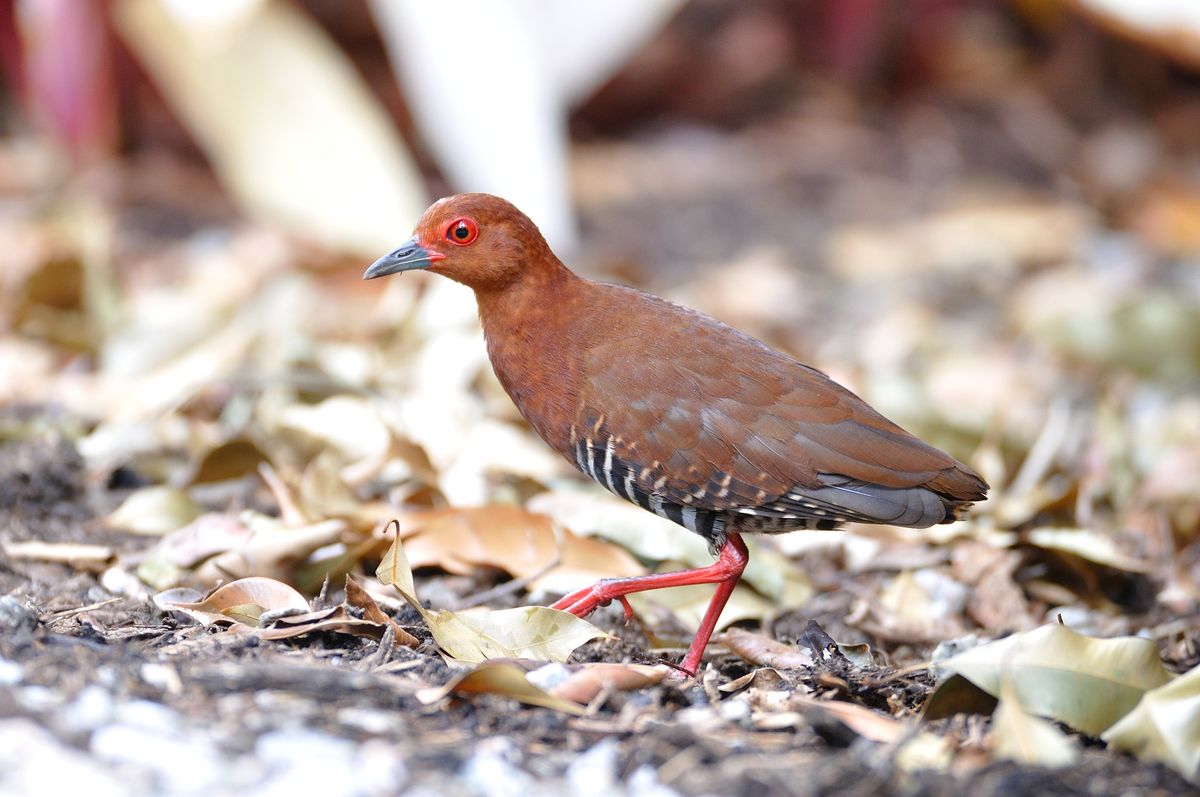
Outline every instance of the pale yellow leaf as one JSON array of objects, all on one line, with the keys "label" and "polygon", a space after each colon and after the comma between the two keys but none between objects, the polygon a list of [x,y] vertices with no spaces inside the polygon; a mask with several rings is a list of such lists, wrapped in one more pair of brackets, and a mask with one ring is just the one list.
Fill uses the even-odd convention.
[{"label": "pale yellow leaf", "polygon": [[376,576],[383,585],[395,587],[407,601],[420,611],[424,609],[417,600],[412,571],[407,559],[404,547],[397,534],[393,539],[376,570]]},{"label": "pale yellow leaf", "polygon": [[1025,711],[1014,695],[1000,700],[993,715],[989,742],[996,758],[1012,760],[1022,764],[1055,768],[1070,765],[1078,759],[1079,751],[1073,741],[1050,723]]},{"label": "pale yellow leaf", "polygon": [[1200,776],[1200,667],[1196,667],[1175,680],[1146,692],[1136,707],[1105,732],[1102,738],[1111,745],[1127,750],[1142,760],[1162,761],[1193,780]]},{"label": "pale yellow leaf", "polygon": [[575,649],[587,641],[608,635],[587,621],[565,612],[538,605],[493,611],[454,612],[443,610],[427,610],[423,613],[437,644],[451,656],[461,661],[476,662],[497,658],[525,658],[561,662],[566,660]]},{"label": "pale yellow leaf", "polygon": [[109,515],[105,522],[108,527],[142,535],[162,535],[189,525],[199,514],[199,510],[185,493],[175,488],[164,486],[154,486],[140,489],[130,494],[121,505]]},{"label": "pale yellow leaf", "polygon": [[245,603],[243,604],[236,604],[225,608],[220,611],[221,615],[228,617],[244,625],[256,626],[260,624],[260,619],[265,611],[264,607],[255,603]]},{"label": "pale yellow leaf", "polygon": [[[610,495],[590,490],[578,491],[557,490],[535,496],[526,503],[529,509],[550,516],[557,523],[582,536],[599,536],[612,541],[642,559],[660,562],[670,562],[689,567],[704,567],[715,560],[703,538],[670,521]],[[769,546],[750,541],[750,559],[742,580],[763,595],[788,606],[801,605],[812,596],[814,589],[807,575],[790,561]]]},{"label": "pale yellow leaf", "polygon": [[276,421],[283,430],[304,436],[311,442],[334,448],[342,455],[343,460],[357,460],[377,455],[388,447],[391,438],[389,429],[380,417],[372,402],[355,396],[337,395],[317,404],[294,404],[281,410]]},{"label": "pale yellow leaf", "polygon": [[1144,573],[1151,571],[1151,564],[1134,558],[1120,551],[1113,540],[1109,537],[1087,529],[1048,527],[1039,527],[1023,534],[1022,540],[1041,548],[1068,553],[1095,563],[1131,572]]},{"label": "pale yellow leaf", "polygon": [[1048,625],[968,650],[942,663],[942,671],[960,674],[991,695],[999,697],[1002,680],[1008,680],[1021,707],[1030,713],[1055,719],[1091,735],[1099,735],[1131,710],[1146,692],[1168,682],[1172,676],[1161,664],[1156,643],[1150,640],[1134,637],[1099,639],[1087,637],[1060,625]]},{"label": "pale yellow leaf", "polygon": [[713,558],[702,538],[674,523],[612,496],[598,492],[558,490],[536,496],[527,502],[527,507],[533,511],[548,515],[557,523],[582,536],[601,536],[614,542],[641,558],[653,561],[672,561],[694,567],[711,564]]},{"label": "pale yellow leaf", "polygon": [[496,611],[478,610],[467,612],[426,609],[417,598],[411,570],[404,551],[404,547],[397,534],[375,573],[381,582],[395,587],[409,604],[422,614],[436,642],[448,655],[463,661],[478,662],[494,658],[528,658],[564,662],[574,649],[585,642],[606,635],[590,623],[569,613],[539,606],[523,607]]},{"label": "pale yellow leaf", "polygon": [[944,771],[949,768],[954,761],[955,745],[951,739],[928,732],[920,732],[900,745],[894,755],[895,764],[901,771],[908,772],[924,770]]}]

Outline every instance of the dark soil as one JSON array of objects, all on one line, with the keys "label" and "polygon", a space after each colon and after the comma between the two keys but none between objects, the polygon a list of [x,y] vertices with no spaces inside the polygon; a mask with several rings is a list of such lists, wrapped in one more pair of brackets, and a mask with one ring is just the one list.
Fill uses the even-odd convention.
[{"label": "dark soil", "polygon": [[[229,756],[271,731],[301,727],[357,742],[380,738],[399,754],[414,780],[446,794],[480,793],[459,779],[474,758],[504,739],[503,756],[510,766],[548,784],[562,778],[579,754],[609,739],[617,778],[624,780],[648,766],[662,784],[682,794],[764,795],[849,795],[1194,794],[1194,787],[1170,770],[1090,745],[1077,766],[1050,772],[979,758],[979,766],[946,772],[907,768],[898,763],[894,748],[867,741],[828,716],[805,713],[787,727],[758,731],[744,720],[715,721],[719,713],[695,713],[723,697],[714,688],[752,669],[738,658],[721,654],[701,683],[668,684],[613,696],[585,717],[572,717],[494,696],[452,697],[426,706],[416,695],[418,689],[447,681],[451,670],[436,653],[397,648],[381,660],[377,641],[324,633],[281,642],[263,642],[253,635],[183,625],[144,602],[110,596],[93,573],[25,561],[0,561],[0,657],[23,668],[21,684],[0,686],[0,718],[27,716],[55,723],[55,707],[72,704],[89,688],[104,690],[117,703],[142,700],[162,704],[185,718],[190,727],[209,729]],[[35,538],[123,543],[100,533],[73,445],[62,437],[49,436],[0,447],[0,473],[5,484],[2,541]],[[836,659],[788,675],[816,692],[874,708],[916,714],[933,685],[924,670],[903,675],[888,667],[868,671]],[[590,643],[576,653],[579,660],[654,662],[640,628],[612,622],[620,641]],[[930,727],[970,748],[986,720],[961,716]],[[805,618],[794,614],[775,623],[780,638],[799,637]],[[63,743],[87,748],[87,736],[59,729]],[[35,706],[27,696],[37,686],[52,696]]]}]

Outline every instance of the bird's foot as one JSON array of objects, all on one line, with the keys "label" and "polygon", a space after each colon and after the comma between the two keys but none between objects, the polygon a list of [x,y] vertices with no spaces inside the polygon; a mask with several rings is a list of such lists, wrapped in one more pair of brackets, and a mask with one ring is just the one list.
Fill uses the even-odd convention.
[{"label": "bird's foot", "polygon": [[748,561],[748,550],[738,534],[728,533],[717,561],[708,567],[642,576],[601,580],[592,586],[567,595],[550,607],[582,617],[613,600],[621,600],[627,620],[632,618],[632,610],[625,596],[637,592],[669,587],[711,583],[716,583],[717,587],[695,637],[678,669],[692,677],[698,672],[705,648],[716,626],[720,613],[728,600]]}]

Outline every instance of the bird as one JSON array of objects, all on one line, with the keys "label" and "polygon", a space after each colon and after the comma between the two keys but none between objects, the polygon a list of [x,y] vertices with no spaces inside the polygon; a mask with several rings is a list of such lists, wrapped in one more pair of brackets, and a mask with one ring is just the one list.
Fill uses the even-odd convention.
[{"label": "bird", "polygon": [[715,591],[695,636],[677,669],[694,677],[724,607],[749,560],[742,534],[837,528],[847,522],[923,528],[960,519],[973,503],[985,500],[989,485],[968,466],[905,431],[821,372],[712,317],[628,286],[592,280],[575,274],[555,256],[531,219],[504,199],[485,193],[465,193],[439,199],[421,216],[410,239],[366,268],[364,280],[420,269],[464,284],[474,291],[489,358],[499,381],[531,428],[553,449],[608,491],[705,538],[716,560],[710,566],[644,576],[606,579],[563,597],[551,607],[583,617],[616,599],[631,619],[628,594],[670,586],[716,584]]}]

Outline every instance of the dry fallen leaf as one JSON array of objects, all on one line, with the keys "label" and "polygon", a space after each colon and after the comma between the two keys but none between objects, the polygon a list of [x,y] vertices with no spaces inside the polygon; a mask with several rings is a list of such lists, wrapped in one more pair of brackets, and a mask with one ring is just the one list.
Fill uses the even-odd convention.
[{"label": "dry fallen leaf", "polygon": [[813,663],[812,655],[806,650],[779,642],[764,635],[752,633],[739,628],[730,628],[718,637],[717,641],[722,643],[730,650],[740,656],[748,662],[776,669],[795,669],[811,667]]},{"label": "dry fallen leaf", "polygon": [[576,491],[559,490],[535,496],[527,502],[528,509],[550,516],[555,522],[581,536],[601,536],[616,543],[639,558],[652,561],[671,561],[694,567],[710,565],[713,558],[703,539],[676,524],[608,494],[588,489]]},{"label": "dry fallen leaf", "polygon": [[987,716],[993,713],[997,704],[997,698],[988,693],[963,676],[955,674],[939,682],[922,706],[921,715],[923,721],[933,721],[950,717],[959,714],[977,714]]},{"label": "dry fallen leaf", "polygon": [[[179,611],[206,625],[233,619],[246,625],[257,625],[257,617],[266,612],[281,614],[286,612],[307,613],[310,609],[308,602],[300,593],[288,585],[270,578],[260,577],[248,577],[231,582],[215,589],[201,600],[193,602],[176,602],[171,594],[160,593],[155,598],[156,604],[167,610]],[[246,607],[258,607],[258,613],[250,613]],[[254,617],[256,622],[249,622],[247,617]]]},{"label": "dry fallen leaf", "polygon": [[660,682],[675,670],[664,665],[645,665],[618,663],[593,662],[580,665],[564,680],[553,686],[548,692],[555,697],[586,705],[604,690],[630,691],[651,686]]},{"label": "dry fallen leaf", "polygon": [[[206,597],[199,597],[191,588],[180,588],[163,591],[153,597],[154,603],[165,611],[179,611],[206,625],[231,621],[257,628],[258,637],[269,640],[281,640],[319,632],[335,632],[380,639],[391,625],[396,644],[415,648],[421,643],[389,618],[351,577],[347,576],[347,601],[342,605],[309,612],[307,601],[289,586],[266,578],[247,578],[222,586]],[[353,607],[367,616],[361,617],[352,612]]]},{"label": "dry fallen leaf", "polygon": [[444,610],[427,610],[421,611],[438,645],[455,659],[467,662],[477,662],[499,658],[526,658],[551,661],[565,661],[576,648],[588,641],[608,636],[590,623],[569,613],[540,606],[529,606],[494,611],[482,610],[455,612]]},{"label": "dry fallen leaf", "polygon": [[329,398],[318,404],[295,404],[281,409],[275,419],[282,431],[303,435],[311,444],[335,449],[345,462],[375,457],[388,449],[392,438],[389,428],[379,416],[374,403],[368,399],[344,395]]},{"label": "dry fallen leaf", "polygon": [[1146,573],[1152,570],[1151,564],[1136,559],[1120,551],[1113,539],[1097,532],[1086,529],[1040,527],[1021,534],[1021,540],[1041,548],[1071,554],[1094,563],[1134,573]]},{"label": "dry fallen leaf", "polygon": [[1047,625],[967,650],[940,664],[940,671],[962,675],[992,696],[1000,696],[1002,682],[1010,682],[1015,696],[1022,708],[1030,713],[1055,719],[1091,735],[1099,735],[1132,710],[1145,693],[1170,681],[1172,677],[1160,661],[1157,645],[1151,640],[1134,637],[1099,639],[1083,636],[1062,625]]},{"label": "dry fallen leaf", "polygon": [[108,546],[67,542],[61,543],[44,542],[39,540],[18,541],[4,542],[2,547],[5,555],[12,560],[35,560],[68,564],[80,569],[103,569],[113,558],[113,549]]},{"label": "dry fallen leaf", "polygon": [[[331,608],[284,616],[273,620],[268,627],[261,628],[257,633],[264,639],[275,640],[292,638],[323,631],[338,632],[378,639],[384,635],[386,627],[374,621],[357,617],[350,613],[344,604]],[[260,621],[263,613],[261,611],[256,616]]]},{"label": "dry fallen leaf", "polygon": [[837,643],[838,650],[854,667],[871,669],[877,666],[874,654],[869,643],[841,643]]},{"label": "dry fallen leaf", "polygon": [[[408,603],[416,602],[416,593],[412,570],[407,558],[406,552],[397,532],[377,567],[375,575],[382,585],[394,587]],[[400,524],[396,523],[397,531]]]},{"label": "dry fallen leaf", "polygon": [[[319,632],[332,632],[349,634],[379,640],[385,636],[388,625],[371,619],[356,617],[345,604],[332,608],[300,614],[284,616],[274,619],[269,627],[259,629],[257,633],[262,639],[275,640],[291,638]],[[393,624],[395,644],[416,649],[420,644],[420,640]]]},{"label": "dry fallen leaf", "polygon": [[402,628],[389,616],[381,609],[366,589],[359,584],[353,577],[347,574],[345,580],[345,586],[346,604],[363,612],[365,619],[382,626],[391,626],[396,636],[397,643],[406,646],[415,647],[419,644],[418,640]]},{"label": "dry fallen leaf", "polygon": [[266,456],[251,440],[240,438],[226,441],[205,453],[199,460],[189,480],[189,484],[204,484],[242,478],[256,473],[258,466],[266,461]]},{"label": "dry fallen leaf", "polygon": [[990,634],[1034,628],[1039,622],[1015,577],[1015,573],[1023,558],[1019,553],[972,540],[964,540],[956,544],[952,551],[952,572],[959,581],[972,587],[966,604],[966,614]]},{"label": "dry fallen leaf", "polygon": [[859,705],[838,701],[819,700],[800,695],[794,695],[789,702],[794,706],[814,708],[832,716],[861,736],[872,741],[884,743],[895,743],[905,734],[905,728],[901,723],[889,716]]},{"label": "dry fallen leaf", "polygon": [[237,516],[218,513],[205,513],[186,526],[168,534],[137,564],[137,576],[153,588],[165,589],[179,583],[185,571],[224,551],[244,546],[254,534]]},{"label": "dry fallen leaf", "polygon": [[[589,489],[578,491],[560,490],[535,496],[526,503],[529,509],[549,516],[557,523],[581,536],[600,536],[617,544],[641,559],[694,567],[709,566],[714,560],[702,538],[678,525],[609,494]],[[814,589],[806,574],[789,559],[768,545],[759,545],[757,541],[747,541],[752,553],[741,582],[751,586],[759,593],[786,606],[801,605],[812,596]]]},{"label": "dry fallen leaf", "polygon": [[375,573],[381,582],[395,587],[409,604],[423,615],[436,642],[449,655],[461,661],[476,662],[499,658],[529,658],[553,661],[565,661],[578,646],[592,639],[607,636],[604,632],[584,620],[566,612],[539,606],[522,607],[496,611],[479,610],[467,612],[427,609],[417,599],[411,571],[401,541],[397,535]]},{"label": "dry fallen leaf", "polygon": [[1015,761],[1022,764],[1053,768],[1067,766],[1075,762],[1079,756],[1078,748],[1066,735],[1050,723],[1025,711],[1014,694],[1007,687],[1002,689],[1002,696],[993,715],[988,741],[993,753],[997,758]]},{"label": "dry fallen leaf", "polygon": [[196,567],[195,578],[202,583],[213,583],[225,578],[261,575],[288,581],[293,581],[297,567],[315,551],[323,547],[341,541],[347,523],[337,518],[294,528],[287,526],[278,519],[247,510],[239,514],[237,521],[248,533],[242,534],[230,527],[231,535],[227,541],[232,544],[211,553],[211,557]]},{"label": "dry fallen leaf", "polygon": [[417,698],[426,705],[435,703],[452,693],[466,694],[483,693],[496,694],[512,698],[524,703],[559,710],[570,714],[581,715],[585,712],[583,706],[546,692],[528,681],[525,671],[515,664],[497,661],[479,664],[468,672],[454,677],[445,686],[421,690],[416,693]]},{"label": "dry fallen leaf", "polygon": [[908,642],[921,641],[931,642],[959,636],[966,630],[961,617],[969,594],[967,588],[936,568],[926,568],[921,570],[901,572],[890,581],[877,600],[865,605],[866,616],[854,621],[855,625],[885,639]]},{"label": "dry fallen leaf", "polygon": [[1136,707],[1103,733],[1102,738],[1111,745],[1129,751],[1140,759],[1164,762],[1194,781],[1200,774],[1200,667],[1196,667],[1173,681],[1146,692]]},{"label": "dry fallen leaf", "polygon": [[183,491],[168,486],[154,486],[140,489],[132,493],[108,517],[105,522],[108,527],[136,534],[161,535],[185,527],[199,515],[199,510]]},{"label": "dry fallen leaf", "polygon": [[802,684],[794,685],[778,671],[770,667],[759,667],[740,677],[718,686],[718,692],[730,694],[746,689],[752,693],[747,698],[753,707],[761,707],[764,695],[771,695],[767,699],[776,710],[787,700],[787,696],[797,691],[808,692],[807,687]]},{"label": "dry fallen leaf", "polygon": [[556,592],[571,592],[605,577],[624,577],[642,575],[645,569],[627,552],[603,540],[578,536],[567,530],[556,531],[549,517],[513,506],[493,505],[484,507],[435,509],[405,514],[401,519],[406,554],[412,567],[437,566],[452,573],[469,574],[481,567],[498,568],[517,578],[537,577],[530,587]]},{"label": "dry fallen leaf", "polygon": [[394,632],[397,644],[415,648],[419,645],[419,641],[409,633],[399,626],[390,616],[383,612],[367,590],[363,587],[351,576],[347,574],[345,580],[345,587],[346,603],[350,606],[361,610],[367,620],[385,626],[390,626]]}]

